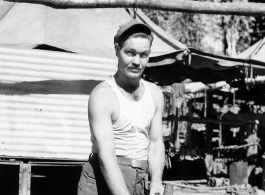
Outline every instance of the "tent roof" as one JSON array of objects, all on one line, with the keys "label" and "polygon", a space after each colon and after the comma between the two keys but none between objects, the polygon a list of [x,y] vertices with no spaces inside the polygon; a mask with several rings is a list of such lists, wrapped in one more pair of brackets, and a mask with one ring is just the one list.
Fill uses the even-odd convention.
[{"label": "tent roof", "polygon": [[[0,22],[0,45],[7,46],[27,48],[35,48],[40,45],[46,45],[65,50],[71,52],[84,54],[92,56],[111,58],[116,58],[114,51],[114,46],[113,39],[120,25],[127,22],[132,18],[125,9],[54,9],[50,7],[42,5],[20,3],[16,3]],[[152,47],[152,56],[160,55],[173,52],[180,48],[173,47],[155,35],[154,41]],[[147,23],[153,28],[160,28],[151,23]],[[159,33],[166,34],[161,28]]]},{"label": "tent roof", "polygon": [[265,62],[265,54],[264,56],[265,50],[265,38],[263,38],[263,39],[259,41],[247,49],[237,56],[237,58],[247,59],[251,59],[260,61]]},{"label": "tent roof", "polygon": [[6,2],[2,0],[0,0],[0,21],[3,19],[13,6],[15,3],[11,2]]},{"label": "tent roof", "polygon": [[[177,51],[173,53],[168,54],[151,58],[150,58],[148,67],[145,70],[144,75],[145,79],[154,82],[158,83],[160,85],[170,85],[176,82],[181,82],[187,78],[191,79],[194,81],[200,81],[206,84],[213,83],[220,81],[225,81],[233,86],[238,87],[233,84],[240,85],[244,84],[245,77],[250,77],[252,73],[254,77],[255,76],[260,75],[265,75],[265,63],[258,61],[250,59],[247,60],[215,55],[197,50],[190,47],[187,51]],[[249,69],[253,68],[253,70]]]}]

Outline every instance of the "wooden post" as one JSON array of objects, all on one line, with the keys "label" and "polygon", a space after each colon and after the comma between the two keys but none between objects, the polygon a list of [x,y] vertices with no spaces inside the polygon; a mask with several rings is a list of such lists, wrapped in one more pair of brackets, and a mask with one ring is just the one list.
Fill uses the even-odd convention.
[{"label": "wooden post", "polygon": [[[262,189],[265,190],[265,171],[263,171],[262,178]],[[263,162],[263,170],[265,170],[265,156],[263,153],[262,158],[262,162],[263,160],[262,164]]]},{"label": "wooden post", "polygon": [[213,125],[209,123],[209,124],[206,125],[206,137],[205,150],[207,154],[211,154],[212,156],[212,143],[213,129]]},{"label": "wooden post", "polygon": [[31,164],[26,164],[22,163],[20,164],[19,181],[19,195],[30,195],[31,176]]},{"label": "wooden post", "polygon": [[46,0],[6,0],[12,2],[20,2],[29,3],[42,4],[50,6],[56,8],[132,8],[136,7],[140,8],[160,10],[183,12],[195,13],[204,14],[212,14],[235,15],[258,16],[265,15],[265,3],[223,3],[205,2],[177,0],[110,0],[112,1],[106,0]]},{"label": "wooden post", "polygon": [[[176,145],[179,146],[179,136],[178,125],[178,121],[172,121],[172,129],[171,136],[172,140],[171,140],[174,144],[176,148]],[[176,118],[179,118],[178,113],[178,108],[176,108]]]},{"label": "wooden post", "polygon": [[[213,128],[213,123],[210,123],[206,125],[206,146],[205,150],[207,154],[211,154],[212,156],[212,144]],[[209,91],[205,91],[205,99],[206,115],[203,117],[207,117],[211,116],[212,102],[212,93]]]},{"label": "wooden post", "polygon": [[[187,121],[187,126],[186,141],[186,145],[190,150],[192,146],[191,133],[191,129],[192,123],[191,121]],[[192,103],[193,102],[189,101],[187,106],[188,106],[189,111],[187,116],[190,117],[192,117]]]}]

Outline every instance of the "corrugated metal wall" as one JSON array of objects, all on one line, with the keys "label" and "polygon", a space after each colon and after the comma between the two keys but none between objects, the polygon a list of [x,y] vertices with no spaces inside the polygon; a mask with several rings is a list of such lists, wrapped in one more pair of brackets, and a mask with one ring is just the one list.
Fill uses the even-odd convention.
[{"label": "corrugated metal wall", "polygon": [[43,51],[14,49],[8,48],[0,48],[0,156],[21,157],[26,157],[56,159],[87,160],[91,147],[89,126],[87,118],[87,104],[90,92],[94,88],[96,84],[114,74],[117,68],[117,64],[116,60],[87,57],[82,55]]}]

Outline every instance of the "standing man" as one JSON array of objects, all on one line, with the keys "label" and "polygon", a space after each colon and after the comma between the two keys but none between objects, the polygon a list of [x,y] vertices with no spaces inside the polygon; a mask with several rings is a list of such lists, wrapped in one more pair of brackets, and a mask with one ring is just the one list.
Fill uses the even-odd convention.
[{"label": "standing man", "polygon": [[108,80],[101,83],[93,90],[90,96],[88,104],[88,116],[92,135],[91,139],[93,144],[92,149],[92,153],[88,161],[84,166],[79,183],[78,191],[78,195],[140,195],[144,194],[145,182],[145,177],[148,171],[150,174],[150,195],[158,194],[162,195],[163,191],[162,181],[161,181],[164,165],[165,154],[162,133],[162,114],[164,101],[162,92],[156,85],[143,80],[141,76],[148,62],[153,36],[151,29],[146,25],[138,22],[134,19],[121,26],[114,38],[115,49],[118,60],[118,69],[115,75]]}]

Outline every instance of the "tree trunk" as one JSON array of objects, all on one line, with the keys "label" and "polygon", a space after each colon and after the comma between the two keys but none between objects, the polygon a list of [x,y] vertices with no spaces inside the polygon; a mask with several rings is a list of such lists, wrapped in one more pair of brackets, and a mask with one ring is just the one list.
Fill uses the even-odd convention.
[{"label": "tree trunk", "polygon": [[29,3],[42,4],[50,6],[56,8],[122,8],[133,8],[135,7],[148,9],[163,10],[169,11],[184,12],[203,14],[210,14],[233,15],[239,15],[252,16],[265,15],[265,3],[224,3],[202,2],[195,1],[173,0],[5,0],[12,2],[22,2]]}]

